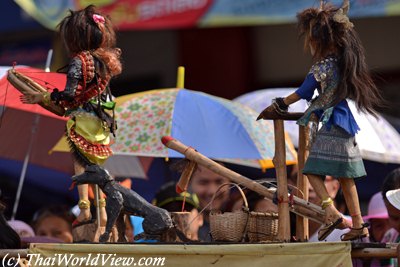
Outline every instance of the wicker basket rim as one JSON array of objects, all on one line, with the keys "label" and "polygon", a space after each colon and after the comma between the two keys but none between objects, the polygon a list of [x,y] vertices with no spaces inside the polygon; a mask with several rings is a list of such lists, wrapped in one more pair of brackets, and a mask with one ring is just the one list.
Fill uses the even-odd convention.
[{"label": "wicker basket rim", "polygon": [[279,214],[276,212],[260,212],[250,211],[250,215],[257,216],[265,216],[278,217]]},{"label": "wicker basket rim", "polygon": [[211,210],[215,210],[212,206],[213,202],[216,197],[218,193],[224,186],[231,185],[235,186],[239,191],[239,192],[241,195],[244,202],[245,207],[243,208],[246,210],[248,210],[248,202],[246,197],[243,191],[238,184],[230,182],[226,182],[228,183],[224,183],[219,186],[213,196],[210,202],[211,206]]}]

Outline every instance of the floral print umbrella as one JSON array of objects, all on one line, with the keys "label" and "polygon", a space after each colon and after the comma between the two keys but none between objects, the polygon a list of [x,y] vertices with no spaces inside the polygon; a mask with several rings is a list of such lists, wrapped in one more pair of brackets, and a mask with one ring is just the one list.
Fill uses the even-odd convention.
[{"label": "floral print umbrella", "polygon": [[[115,154],[120,155],[129,155],[159,157],[183,157],[182,155],[165,147],[160,141],[162,136],[169,135],[196,149],[201,153],[211,158],[252,166],[256,163],[263,168],[273,167],[271,161],[274,155],[274,133],[272,121],[256,121],[257,113],[245,105],[204,93],[185,89],[160,89],[131,94],[116,98],[117,105],[116,112],[118,127],[116,140],[112,147]],[[287,138],[286,146],[287,164],[296,162],[296,154],[289,138]]]}]

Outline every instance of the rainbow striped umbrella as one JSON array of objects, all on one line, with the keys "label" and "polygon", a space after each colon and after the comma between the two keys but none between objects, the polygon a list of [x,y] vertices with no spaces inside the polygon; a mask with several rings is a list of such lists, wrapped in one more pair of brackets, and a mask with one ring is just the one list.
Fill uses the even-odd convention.
[{"label": "rainbow striped umbrella", "polygon": [[[175,89],[167,89],[153,90],[127,95],[116,98],[117,105],[116,112],[118,127],[116,140],[112,147],[115,154],[120,155],[128,155],[158,157],[183,157],[177,152],[166,148],[160,141],[162,136],[170,135],[185,144],[193,147],[206,156],[214,159],[252,166],[256,162],[259,167],[265,168],[272,167],[272,159],[274,155],[274,135],[273,124],[269,121],[255,121],[258,113],[246,106],[229,100],[201,92],[184,89]],[[296,162],[296,154],[289,138],[286,139],[287,164]]]}]

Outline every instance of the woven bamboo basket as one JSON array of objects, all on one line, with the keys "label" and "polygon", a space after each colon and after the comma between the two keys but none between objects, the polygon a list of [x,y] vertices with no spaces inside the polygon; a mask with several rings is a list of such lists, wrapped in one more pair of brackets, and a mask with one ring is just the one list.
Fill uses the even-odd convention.
[{"label": "woven bamboo basket", "polygon": [[228,241],[235,242],[244,241],[246,234],[246,230],[249,217],[247,200],[244,193],[241,188],[237,185],[233,183],[225,183],[218,188],[211,201],[211,205],[221,188],[227,185],[233,185],[237,187],[244,201],[245,206],[244,210],[233,212],[224,212],[224,213],[219,210],[213,210],[211,207],[210,217],[209,215],[210,225],[210,229],[211,235],[213,240],[218,241]]},{"label": "woven bamboo basket", "polygon": [[278,233],[278,213],[262,212],[257,212],[251,211],[249,215],[248,225],[247,230],[248,237],[250,242],[259,242],[276,241]]}]

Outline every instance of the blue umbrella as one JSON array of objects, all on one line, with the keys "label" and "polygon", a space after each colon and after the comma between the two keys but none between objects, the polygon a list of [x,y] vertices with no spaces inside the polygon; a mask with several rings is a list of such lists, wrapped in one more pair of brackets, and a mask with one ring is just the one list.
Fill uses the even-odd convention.
[{"label": "blue umbrella", "polygon": [[[184,89],[162,89],[149,91],[123,96],[116,99],[117,105],[116,113],[118,121],[118,134],[113,149],[117,155],[128,155],[162,157],[182,157],[182,155],[163,146],[160,141],[162,136],[170,135],[184,143],[195,148],[200,152],[210,158],[245,164],[251,161],[262,161],[265,167],[272,167],[271,161],[274,155],[274,134],[272,121],[256,121],[258,113],[247,106],[201,92]],[[288,162],[293,162],[297,159],[291,143],[288,138],[286,150]]]}]

